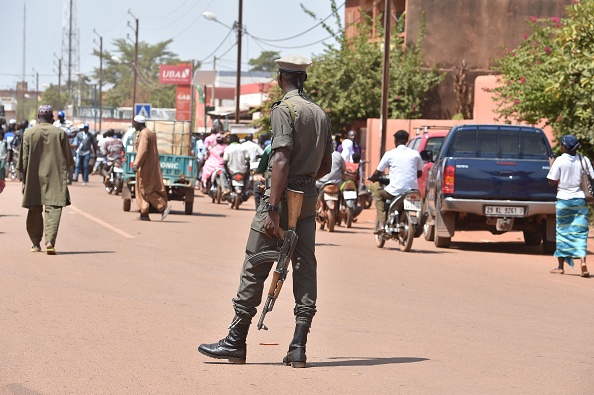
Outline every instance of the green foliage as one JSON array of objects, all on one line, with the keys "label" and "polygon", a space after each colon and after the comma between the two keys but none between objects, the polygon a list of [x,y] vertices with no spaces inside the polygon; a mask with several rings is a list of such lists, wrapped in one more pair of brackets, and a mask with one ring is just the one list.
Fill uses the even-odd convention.
[{"label": "green foliage", "polygon": [[[306,92],[312,100],[318,103],[329,114],[335,131],[351,125],[356,121],[380,117],[383,56],[382,42],[377,38],[370,38],[373,24],[383,37],[382,25],[379,20],[372,20],[367,16],[355,25],[358,34],[350,39],[345,36],[336,2],[331,0],[331,8],[338,27],[336,31],[322,21],[323,27],[339,42],[336,46],[328,45],[322,54],[312,56],[313,65],[308,69],[308,79],[305,85]],[[394,34],[395,39],[391,42],[389,101],[389,117],[394,118],[417,118],[421,117],[420,108],[426,97],[426,93],[444,79],[436,70],[424,71],[422,67],[421,45],[424,35],[424,22],[417,43],[405,49],[403,39]],[[281,98],[282,92],[278,88],[262,106],[263,118],[255,122],[256,126],[269,127],[269,109],[272,103]],[[400,31],[405,20],[401,19],[393,31]],[[303,7],[304,11],[315,19],[315,14]]]},{"label": "green foliage", "polygon": [[594,0],[575,1],[566,8],[567,16],[563,18],[536,19],[532,17],[529,22],[534,32],[517,48],[508,51],[497,63],[496,70],[502,74],[502,85],[494,90],[496,97],[500,119],[511,120],[515,119],[531,123],[545,122],[552,127],[557,138],[569,133],[575,134],[581,141],[584,153],[592,155],[594,145],[594,115],[592,109],[594,105],[594,27],[591,17],[594,13]]},{"label": "green foliage", "polygon": [[[153,45],[139,41],[138,56],[136,99],[137,103],[150,103],[155,107],[161,107],[170,108],[175,107],[175,85],[160,85],[159,80],[159,65],[164,64],[176,64],[181,62],[176,54],[166,49],[173,40],[167,40]],[[125,39],[117,39],[112,42],[116,49],[112,52],[104,50],[104,67],[103,71],[104,89],[104,105],[113,107],[132,106],[132,99],[134,72],[134,45]],[[94,79],[99,80],[99,70],[97,67],[94,71]],[[100,52],[96,50],[92,54],[98,57]]]},{"label": "green foliage", "polygon": [[258,58],[250,59],[248,63],[251,66],[250,71],[272,71],[276,70],[276,64],[274,61],[280,57],[280,52],[276,51],[263,51]]},{"label": "green foliage", "polygon": [[59,85],[50,84],[42,93],[40,103],[46,104],[50,104],[56,111],[64,109],[65,103],[71,103],[70,95],[66,87],[62,86],[59,92]]}]

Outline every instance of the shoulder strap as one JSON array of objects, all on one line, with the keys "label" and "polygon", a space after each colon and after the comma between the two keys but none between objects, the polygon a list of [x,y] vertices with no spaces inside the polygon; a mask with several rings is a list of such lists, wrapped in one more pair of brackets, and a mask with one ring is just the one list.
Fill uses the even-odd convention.
[{"label": "shoulder strap", "polygon": [[589,171],[586,165],[586,168],[582,160],[582,156],[578,154],[580,162],[582,168],[582,172],[590,177]]},{"label": "shoulder strap", "polygon": [[281,102],[285,103],[288,107],[290,112],[291,118],[291,125],[294,131],[295,129],[295,118],[296,118],[294,106],[287,100],[281,100]]}]

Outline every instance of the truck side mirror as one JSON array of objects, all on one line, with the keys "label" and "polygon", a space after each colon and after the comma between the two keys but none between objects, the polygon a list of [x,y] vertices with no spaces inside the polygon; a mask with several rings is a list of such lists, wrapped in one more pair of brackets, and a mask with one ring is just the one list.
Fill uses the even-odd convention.
[{"label": "truck side mirror", "polygon": [[420,155],[423,161],[434,162],[433,157],[433,151],[431,150],[424,150],[420,152]]}]

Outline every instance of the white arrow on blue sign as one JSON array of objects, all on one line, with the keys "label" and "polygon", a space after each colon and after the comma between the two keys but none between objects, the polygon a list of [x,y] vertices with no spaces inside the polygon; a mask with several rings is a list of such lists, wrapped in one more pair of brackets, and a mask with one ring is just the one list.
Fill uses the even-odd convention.
[{"label": "white arrow on blue sign", "polygon": [[135,116],[137,115],[141,115],[148,119],[151,118],[151,104],[147,103],[138,103],[136,104],[135,105]]}]

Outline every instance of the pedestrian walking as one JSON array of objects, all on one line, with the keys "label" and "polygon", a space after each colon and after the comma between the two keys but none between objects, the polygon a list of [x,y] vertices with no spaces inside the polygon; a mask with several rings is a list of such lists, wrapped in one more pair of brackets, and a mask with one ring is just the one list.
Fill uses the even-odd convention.
[{"label": "pedestrian walking", "polygon": [[89,126],[88,122],[81,125],[79,133],[77,134],[78,146],[76,152],[76,166],[73,177],[73,181],[77,182],[79,173],[82,173],[83,180],[82,185],[86,185],[89,180],[89,163],[92,151],[96,155],[99,150],[97,142],[94,134],[90,132]]},{"label": "pedestrian walking", "polygon": [[284,94],[283,99],[274,104],[271,116],[272,132],[271,174],[266,183],[266,192],[252,222],[246,246],[246,253],[237,294],[233,301],[235,316],[230,326],[228,336],[216,343],[199,345],[199,351],[209,357],[228,360],[235,363],[245,363],[247,350],[246,339],[251,322],[262,299],[264,283],[274,262],[266,262],[255,266],[249,258],[260,251],[275,250],[279,243],[278,232],[279,224],[287,230],[287,204],[283,195],[287,188],[303,192],[304,196],[302,208],[295,231],[299,238],[292,256],[293,268],[292,273],[295,304],[294,310],[296,325],[294,335],[282,363],[296,367],[305,367],[306,359],[305,349],[308,335],[316,310],[317,288],[315,245],[315,217],[316,197],[315,180],[328,173],[331,165],[332,142],[330,132],[330,121],[325,111],[307,97],[303,89],[304,82],[307,78],[306,69],[312,62],[298,55],[291,55],[274,61],[279,65],[277,81]]},{"label": "pedestrian walking", "polygon": [[564,262],[568,263],[572,268],[574,265],[573,258],[578,258],[581,262],[581,277],[590,277],[586,264],[587,244],[589,230],[588,213],[588,206],[585,199],[585,195],[581,187],[581,179],[583,172],[587,171],[590,175],[594,175],[592,164],[588,158],[577,154],[580,143],[574,135],[565,135],[560,139],[562,155],[556,158],[551,167],[547,176],[550,186],[557,186],[556,219],[556,249],[554,255],[558,261],[558,267],[550,271],[554,274],[564,274]]},{"label": "pedestrian walking", "polygon": [[146,127],[146,120],[144,116],[138,115],[133,119],[133,125],[137,132],[136,141],[136,156],[132,168],[136,175],[136,197],[140,212],[139,220],[150,221],[149,212],[151,206],[161,214],[161,220],[164,220],[171,210],[171,206],[168,201],[167,192],[163,182],[162,172],[160,166],[156,134]]},{"label": "pedestrian walking", "polygon": [[[22,177],[22,189],[23,195],[22,206],[28,209],[26,224],[27,231],[33,244],[31,248],[32,253],[41,251],[41,240],[45,232],[46,252],[50,256],[56,254],[55,245],[63,207],[70,205],[70,197],[68,189],[68,171],[74,164],[67,135],[61,128],[53,126],[53,108],[49,105],[41,105],[38,110],[38,116],[39,122],[24,133],[18,167]],[[42,213],[45,212],[45,226]]]}]

